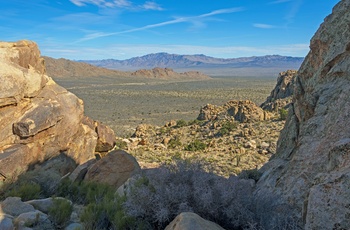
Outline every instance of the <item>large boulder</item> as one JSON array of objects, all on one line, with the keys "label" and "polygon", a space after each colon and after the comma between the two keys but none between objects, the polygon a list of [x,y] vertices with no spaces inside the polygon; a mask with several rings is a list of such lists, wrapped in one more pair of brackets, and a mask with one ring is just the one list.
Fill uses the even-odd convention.
[{"label": "large boulder", "polygon": [[131,176],[138,174],[141,170],[139,165],[135,158],[126,152],[121,150],[115,150],[108,153],[105,157],[98,161],[89,168],[86,174],[84,179],[87,181],[91,181],[108,184],[112,186],[117,189],[127,181]]},{"label": "large boulder", "polygon": [[272,111],[277,111],[282,108],[287,108],[289,107],[291,102],[292,102],[292,98],[294,87],[294,81],[297,74],[297,70],[287,70],[287,71],[279,73],[279,75],[277,79],[277,83],[274,89],[271,91],[270,96],[267,97],[266,101],[262,103],[260,107],[265,110]]},{"label": "large boulder", "polygon": [[112,149],[114,144],[113,133],[107,127],[100,125],[97,131],[84,123],[84,110],[83,101],[54,82],[46,73],[44,59],[40,57],[40,52],[36,44],[30,41],[21,41],[17,42],[0,42],[0,126],[0,171],[1,179],[14,178],[21,173],[26,171],[30,165],[40,163],[64,153],[78,165],[95,158],[95,150],[98,142],[99,144],[97,150],[106,151]]},{"label": "large boulder", "polygon": [[205,230],[223,230],[225,229],[213,222],[206,220],[202,218],[198,215],[194,213],[188,212],[183,212],[176,217],[165,229],[166,230],[192,230],[196,229]]},{"label": "large boulder", "polygon": [[[350,108],[350,10],[350,0],[342,0],[334,7],[331,15],[326,18],[312,39],[309,52],[297,74],[292,105],[284,128],[278,142],[277,152],[274,158],[261,169],[263,174],[257,185],[256,197],[261,201],[270,193],[280,198],[274,200],[274,206],[270,205],[269,212],[260,212],[261,218],[268,220],[275,213],[280,212],[281,205],[287,205],[292,209],[287,215],[294,215],[300,220],[299,225],[306,229],[350,229]],[[264,210],[264,202],[258,202],[257,210]]]},{"label": "large boulder", "polygon": [[17,197],[7,197],[5,200],[0,203],[0,212],[13,216],[18,216],[23,213],[36,211],[35,210],[34,207],[31,205],[21,201],[21,198]]}]

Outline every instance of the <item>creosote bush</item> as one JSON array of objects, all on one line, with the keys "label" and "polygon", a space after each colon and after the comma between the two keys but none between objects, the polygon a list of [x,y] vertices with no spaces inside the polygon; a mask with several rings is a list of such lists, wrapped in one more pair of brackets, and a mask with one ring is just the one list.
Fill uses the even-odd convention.
[{"label": "creosote bush", "polygon": [[126,213],[136,219],[141,219],[154,229],[162,229],[173,220],[176,216],[182,212],[194,212],[204,218],[217,223],[227,229],[236,229],[244,227],[249,223],[254,222],[254,215],[252,211],[252,192],[253,187],[250,181],[246,180],[239,180],[237,177],[223,178],[205,170],[206,166],[198,162],[180,161],[176,161],[171,164],[161,166],[159,169],[147,170],[144,175],[135,180],[134,184],[127,192],[127,199],[124,205],[126,209]]},{"label": "creosote bush", "polygon": [[195,140],[189,144],[187,146],[186,145],[184,149],[187,151],[198,151],[203,150],[207,147],[205,143],[204,143],[199,140]]},{"label": "creosote bush", "polygon": [[72,203],[66,199],[54,198],[53,200],[53,204],[49,209],[49,218],[55,226],[56,228],[60,229],[64,227],[70,219],[73,209]]},{"label": "creosote bush", "polygon": [[187,126],[187,122],[185,120],[181,119],[182,120],[178,120],[176,123],[176,126],[174,127],[178,128],[182,127]]},{"label": "creosote bush", "polygon": [[221,136],[228,135],[229,133],[237,128],[237,124],[238,123],[234,122],[227,121],[223,123],[221,128],[220,129],[219,133]]}]

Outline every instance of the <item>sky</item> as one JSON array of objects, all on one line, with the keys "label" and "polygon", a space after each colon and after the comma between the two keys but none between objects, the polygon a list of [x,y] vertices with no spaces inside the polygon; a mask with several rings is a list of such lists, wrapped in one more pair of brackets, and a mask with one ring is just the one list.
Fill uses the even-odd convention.
[{"label": "sky", "polygon": [[65,58],[73,60],[116,59],[123,60],[152,53],[165,52],[175,54],[202,54],[219,58],[229,58],[271,55],[276,54],[281,55],[303,57],[308,53],[310,40],[326,16],[330,14],[333,7],[340,0],[186,0],[1,0],[0,15],[0,41],[15,41],[24,39],[33,40],[39,45],[42,55],[58,58]]}]

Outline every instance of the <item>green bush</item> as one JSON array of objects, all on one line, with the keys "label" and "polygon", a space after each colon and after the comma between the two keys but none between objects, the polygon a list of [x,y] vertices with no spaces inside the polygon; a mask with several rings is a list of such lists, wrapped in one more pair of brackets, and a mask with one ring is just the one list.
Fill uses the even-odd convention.
[{"label": "green bush", "polygon": [[182,120],[178,120],[176,123],[176,126],[174,127],[178,128],[182,127],[187,126],[187,122],[185,120],[181,119]]},{"label": "green bush", "polygon": [[85,205],[84,211],[80,217],[85,229],[90,230],[97,229],[101,230],[106,229],[142,229],[142,221],[139,221],[125,214],[123,204],[125,201],[125,197],[119,197],[115,192],[116,189],[106,184],[92,182],[73,183],[67,179],[62,181],[57,190],[57,195],[65,197],[77,203]]},{"label": "green bush", "polygon": [[118,149],[122,149],[126,150],[127,148],[127,143],[124,141],[120,140],[116,140],[116,145]]},{"label": "green bush", "polygon": [[49,218],[55,226],[55,227],[59,229],[65,227],[69,220],[73,210],[73,207],[71,202],[65,199],[54,198],[53,200],[53,204],[49,209],[49,213],[48,211]]},{"label": "green bush", "polygon": [[279,111],[280,119],[282,120],[286,120],[288,114],[288,110],[287,110],[283,108],[282,107]]},{"label": "green bush", "polygon": [[237,123],[228,121],[227,121],[223,123],[221,128],[220,129],[219,133],[221,136],[228,135],[229,133],[237,128]]},{"label": "green bush", "polygon": [[206,144],[198,140],[196,140],[192,142],[186,146],[185,147],[184,149],[187,151],[197,151],[204,150],[206,148]]},{"label": "green bush", "polygon": [[172,139],[171,139],[168,144],[168,146],[167,144],[168,148],[175,149],[177,147],[183,146],[182,145],[182,143],[176,138]]},{"label": "green bush", "polygon": [[4,194],[4,198],[7,197],[21,197],[22,199],[22,201],[26,201],[39,198],[41,193],[41,188],[39,184],[32,182],[22,182],[24,183],[16,184],[15,184],[7,188],[7,190]]}]

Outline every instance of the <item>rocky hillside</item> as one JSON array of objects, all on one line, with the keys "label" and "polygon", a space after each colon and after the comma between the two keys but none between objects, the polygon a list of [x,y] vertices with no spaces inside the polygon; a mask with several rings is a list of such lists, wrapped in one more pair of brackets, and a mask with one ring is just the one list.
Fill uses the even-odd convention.
[{"label": "rocky hillside", "polygon": [[285,122],[277,118],[271,113],[264,111],[259,107],[250,101],[230,101],[221,106],[207,104],[201,109],[197,119],[193,121],[177,120],[170,121],[162,127],[154,126],[147,124],[142,124],[137,127],[133,137],[125,139],[118,138],[117,145],[123,148],[135,156],[142,167],[147,168],[152,168],[157,167],[165,162],[170,162],[176,159],[193,160],[195,159],[210,164],[215,173],[226,177],[239,174],[243,170],[248,170],[259,168],[275,153],[277,140],[284,123]]},{"label": "rocky hillside", "polygon": [[[275,157],[266,164],[261,171],[263,175],[257,186],[256,196],[262,198],[270,194],[274,194],[281,199],[274,199],[273,206],[269,208],[269,212],[261,212],[261,219],[267,220],[285,208],[290,207],[289,214],[294,214],[301,220],[300,224],[306,229],[350,229],[350,188],[350,84],[349,80],[350,72],[350,32],[349,28],[350,20],[350,0],[342,0],[334,7],[332,14],[327,17],[311,40],[310,51],[298,72],[295,82],[293,102],[287,121],[279,139]],[[266,210],[263,203],[258,203],[258,210]]]},{"label": "rocky hillside", "polygon": [[168,68],[141,69],[134,72],[121,71],[115,70],[99,67],[86,63],[73,61],[61,58],[62,59],[56,59],[48,57],[44,57],[46,67],[48,75],[54,78],[71,77],[102,77],[100,76],[109,77],[131,77],[148,78],[167,79],[165,80],[178,79],[176,80],[183,79],[192,80],[205,79],[209,78],[208,76],[196,71],[191,71],[182,73],[178,73]]},{"label": "rocky hillside", "polygon": [[54,78],[69,77],[94,77],[107,76],[114,77],[123,76],[124,72],[115,70],[112,70],[100,67],[97,67],[93,65],[85,63],[80,63],[65,59],[61,58],[60,59],[56,59],[49,57],[45,56],[44,59],[47,72],[48,75]]},{"label": "rocky hillside", "polygon": [[277,79],[277,83],[275,87],[267,98],[265,102],[262,103],[260,107],[264,109],[264,110],[273,111],[278,111],[282,108],[287,109],[292,101],[292,97],[294,89],[294,82],[297,74],[297,70],[287,70],[287,71],[279,73],[279,77]]}]

